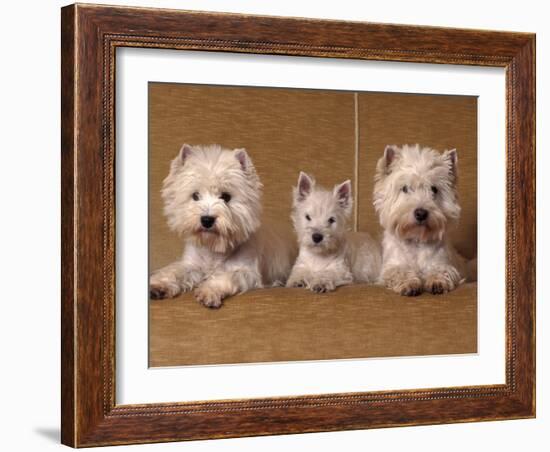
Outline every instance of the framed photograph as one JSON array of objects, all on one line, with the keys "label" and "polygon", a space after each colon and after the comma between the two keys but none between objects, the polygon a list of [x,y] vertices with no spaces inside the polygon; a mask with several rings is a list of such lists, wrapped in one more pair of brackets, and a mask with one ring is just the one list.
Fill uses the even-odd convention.
[{"label": "framed photograph", "polygon": [[525,418],[535,417],[535,38],[533,34],[75,4],[62,9],[62,443],[77,447]]}]

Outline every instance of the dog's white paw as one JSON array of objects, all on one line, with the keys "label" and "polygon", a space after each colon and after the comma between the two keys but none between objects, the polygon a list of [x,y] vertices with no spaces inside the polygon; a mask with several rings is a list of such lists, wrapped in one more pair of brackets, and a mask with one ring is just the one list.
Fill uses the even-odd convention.
[{"label": "dog's white paw", "polygon": [[302,288],[306,287],[306,283],[302,280],[296,280],[290,284],[290,287],[297,288]]},{"label": "dog's white paw", "polygon": [[393,288],[393,290],[401,295],[406,296],[416,296],[420,295],[423,291],[422,283],[419,278],[412,278],[400,282],[396,284]]},{"label": "dog's white paw", "polygon": [[159,281],[154,282],[152,281],[149,287],[149,295],[151,299],[162,299],[171,298],[175,297],[181,293],[181,289],[178,285],[174,283],[170,283]]},{"label": "dog's white paw", "polygon": [[335,290],[335,284],[331,281],[326,281],[322,282],[315,282],[310,285],[310,290],[317,293],[324,293],[329,292]]},{"label": "dog's white paw", "polygon": [[194,295],[197,301],[198,301],[206,307],[216,309],[221,307],[223,303],[223,294],[219,291],[211,288],[207,286],[201,286],[194,290]]},{"label": "dog's white paw", "polygon": [[419,296],[423,291],[423,286],[422,281],[417,274],[410,270],[397,267],[398,268],[393,268],[386,271],[383,276],[384,283],[386,287],[403,296]]},{"label": "dog's white paw", "polygon": [[442,294],[447,293],[455,289],[455,285],[451,279],[447,275],[443,273],[444,274],[435,274],[428,276],[425,282],[424,287],[425,291],[434,294]]}]

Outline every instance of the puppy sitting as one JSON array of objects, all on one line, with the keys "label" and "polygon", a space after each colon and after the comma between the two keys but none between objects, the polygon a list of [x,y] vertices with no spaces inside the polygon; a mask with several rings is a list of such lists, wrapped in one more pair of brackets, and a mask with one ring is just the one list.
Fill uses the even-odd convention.
[{"label": "puppy sitting", "polygon": [[378,277],[381,263],[381,255],[379,246],[367,233],[352,233],[347,231],[347,221],[351,213],[353,205],[351,190],[351,181],[347,181],[335,186],[332,191],[317,187],[313,178],[302,172],[299,177],[298,184],[294,189],[292,217],[299,244],[299,254],[287,283],[287,287],[305,287],[316,292],[333,291],[336,287],[357,282],[375,283]]},{"label": "puppy sitting", "polygon": [[244,149],[227,150],[218,145],[204,146],[190,146],[185,144],[171,164],[170,172],[163,185],[164,211],[171,229],[184,237],[185,249],[181,259],[153,273],[150,279],[150,297],[156,299],[176,296],[182,292],[194,290],[195,298],[207,307],[218,308],[225,297],[268,285],[284,284],[290,271],[295,254],[291,243],[282,239],[271,230],[260,226],[261,202],[261,183],[250,158]]},{"label": "puppy sitting", "polygon": [[441,154],[432,149],[406,145],[402,147],[394,146],[387,146],[383,156],[378,162],[374,190],[374,205],[384,230],[383,243],[383,262],[380,280],[389,288],[402,295],[414,296],[426,291],[435,294],[439,294],[451,291],[466,279],[475,280],[475,262],[469,263],[457,253],[449,241],[448,234],[449,228],[459,219],[460,209],[457,197],[457,153],[455,149],[446,151]]}]

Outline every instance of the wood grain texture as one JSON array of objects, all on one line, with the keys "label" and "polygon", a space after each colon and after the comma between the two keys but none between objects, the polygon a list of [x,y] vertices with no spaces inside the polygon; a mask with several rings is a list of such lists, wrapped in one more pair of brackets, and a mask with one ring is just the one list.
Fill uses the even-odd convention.
[{"label": "wood grain texture", "polygon": [[61,439],[64,444],[75,444],[75,410],[76,392],[75,377],[76,373],[75,364],[75,344],[76,334],[74,318],[76,314],[74,306],[74,273],[75,229],[74,188],[75,176],[74,171],[75,147],[75,94],[74,90],[75,78],[75,64],[74,53],[75,49],[74,30],[75,17],[73,8],[62,9],[62,21],[61,38],[62,42],[61,57],[61,69],[62,77],[61,90],[62,94],[61,103],[62,116],[61,147],[61,172],[62,176],[61,185],[61,257],[62,261],[61,282],[61,379],[61,388],[62,392],[61,409],[63,416],[63,420],[61,428]]},{"label": "wood grain texture", "polygon": [[[533,417],[535,413],[535,69],[535,36],[530,34],[235,15],[81,5],[73,5],[62,9],[62,91],[62,244],[62,442],[77,447],[100,445],[274,434]],[[221,51],[494,66],[507,68],[507,200],[506,385],[262,399],[121,406],[115,405],[114,363],[114,186],[114,81],[115,49],[122,46]]]}]

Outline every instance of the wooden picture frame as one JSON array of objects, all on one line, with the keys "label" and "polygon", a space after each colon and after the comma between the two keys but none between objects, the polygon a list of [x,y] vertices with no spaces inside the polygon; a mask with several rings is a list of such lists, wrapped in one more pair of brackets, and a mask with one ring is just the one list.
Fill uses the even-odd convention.
[{"label": "wooden picture frame", "polygon": [[[530,418],[535,416],[535,38],[533,34],[255,16],[75,4],[62,8],[62,382],[62,443],[75,447],[185,440],[493,420]],[[338,58],[503,67],[506,71],[506,384],[497,385],[253,399],[135,405],[115,404],[115,145],[114,124],[115,50],[119,47],[137,47]]]}]

